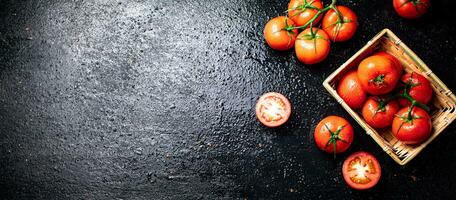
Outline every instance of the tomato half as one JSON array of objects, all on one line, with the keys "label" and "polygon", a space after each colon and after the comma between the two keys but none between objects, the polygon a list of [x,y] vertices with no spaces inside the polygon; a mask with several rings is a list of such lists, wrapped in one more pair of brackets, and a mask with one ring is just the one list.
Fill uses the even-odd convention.
[{"label": "tomato half", "polygon": [[362,86],[364,90],[371,94],[376,95],[380,95],[385,94],[392,91],[395,87],[400,77],[400,75],[397,70],[394,63],[389,59],[383,56],[373,55],[362,60],[358,67],[358,77]]},{"label": "tomato half", "polygon": [[377,159],[371,154],[366,152],[361,151],[352,154],[345,160],[342,167],[342,171],[345,182],[353,189],[362,190],[369,189],[375,186],[379,182],[381,175],[381,168],[379,163]]},{"label": "tomato half", "polygon": [[432,127],[432,123],[431,122],[430,117],[426,111],[418,107],[414,107],[411,111],[409,116],[409,107],[405,107],[400,110],[399,111],[393,121],[392,128],[392,132],[395,137],[399,140],[406,144],[418,144],[426,140],[430,135]]},{"label": "tomato half", "polygon": [[356,109],[361,108],[366,98],[367,93],[365,92],[360,83],[358,78],[357,73],[354,69],[353,71],[348,72],[340,81],[337,87],[337,92],[339,95],[351,108]]},{"label": "tomato half", "polygon": [[[428,104],[432,98],[433,94],[433,90],[430,82],[423,76],[417,73],[411,72],[413,73],[408,73],[404,74],[401,78],[401,82],[402,92],[407,92],[410,96],[411,97],[418,102],[424,104]],[[412,105],[410,101],[404,98],[400,98],[399,101],[402,107],[403,106],[407,106]]]},{"label": "tomato half", "polygon": [[384,128],[391,125],[395,115],[399,109],[399,104],[396,100],[392,100],[388,101],[388,100],[382,97],[369,97],[366,102],[363,106],[362,111],[362,115],[365,120],[371,127],[376,128]]},{"label": "tomato half", "polygon": [[[309,22],[317,13],[319,10],[323,9],[323,5],[321,1],[322,0],[291,0],[288,5],[288,17],[292,19],[296,24],[298,26],[302,26]],[[313,24],[317,24],[321,19],[322,15],[320,15],[313,23]]]},{"label": "tomato half", "polygon": [[419,17],[426,13],[428,9],[430,6],[430,0],[393,0],[393,6],[395,10],[401,17],[409,19],[414,19]]},{"label": "tomato half", "polygon": [[378,52],[373,55],[378,55],[383,56],[389,59],[394,63],[396,68],[400,75],[402,73],[403,67],[399,60],[394,56],[386,52],[382,51],[380,52]]},{"label": "tomato half", "polygon": [[292,28],[296,25],[294,21],[284,16],[279,16],[274,18],[267,22],[263,31],[264,37],[267,43],[272,49],[279,50],[287,50],[293,47],[299,30]]},{"label": "tomato half", "polygon": [[268,127],[276,127],[281,125],[285,123],[289,119],[291,112],[291,105],[289,101],[286,97],[281,94],[274,92],[269,92],[262,95],[257,102],[256,107],[256,115],[259,120],[263,124]]},{"label": "tomato half", "polygon": [[327,34],[323,30],[316,28],[312,28],[312,30],[309,28],[301,32],[297,37],[295,45],[295,52],[297,57],[299,61],[305,64],[315,64],[320,62],[324,60],[328,56],[330,48],[330,42]]},{"label": "tomato half", "polygon": [[315,129],[314,134],[314,139],[317,147],[324,151],[328,153],[334,153],[334,154],[343,152],[347,150],[353,142],[354,132],[353,128],[347,120],[341,117],[335,116],[328,116],[319,122]]},{"label": "tomato half", "polygon": [[329,9],[323,18],[322,25],[323,30],[329,35],[332,41],[339,42],[346,41],[350,39],[354,36],[358,26],[358,19],[356,14],[352,10],[347,7],[343,6],[337,6],[336,8],[340,15],[333,9]]}]

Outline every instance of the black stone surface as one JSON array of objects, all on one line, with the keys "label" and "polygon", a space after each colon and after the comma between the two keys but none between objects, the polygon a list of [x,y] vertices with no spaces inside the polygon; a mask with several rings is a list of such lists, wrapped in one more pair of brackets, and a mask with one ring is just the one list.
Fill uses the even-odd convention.
[{"label": "black stone surface", "polygon": [[[157,1],[121,0],[75,1],[0,0],[0,199],[290,199],[451,199],[456,189],[455,124],[451,125],[415,159],[404,167],[399,166],[384,152],[322,87],[323,80],[383,28],[391,28],[454,92],[456,88],[456,33],[454,4],[451,0],[434,1],[429,13],[416,21],[400,19],[393,10],[391,1],[338,1],[355,9],[359,17],[359,30],[350,42],[333,44],[327,61],[314,66],[306,66],[298,62],[293,52],[276,52],[267,47],[260,33],[268,19],[283,14],[288,1],[235,0],[209,1]],[[339,155],[337,159],[317,149],[313,142],[312,131],[317,122],[327,115],[340,115],[350,120],[356,130],[354,143],[347,153]],[[348,189],[341,175],[341,164],[349,154],[359,150],[370,151],[382,164],[382,180],[373,190],[361,192]],[[277,129],[264,128],[255,117],[253,108],[258,96],[268,91],[278,91],[290,98],[294,111],[287,125]]]}]

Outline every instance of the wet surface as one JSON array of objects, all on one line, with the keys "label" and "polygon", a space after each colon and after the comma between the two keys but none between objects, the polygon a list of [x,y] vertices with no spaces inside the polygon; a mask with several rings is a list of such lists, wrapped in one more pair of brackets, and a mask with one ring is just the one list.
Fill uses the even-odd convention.
[{"label": "wet surface", "polygon": [[[287,1],[88,1],[0,1],[0,196],[4,199],[231,199],[236,198],[363,199],[367,198],[422,199],[451,197],[456,186],[453,180],[456,176],[455,125],[451,125],[416,158],[405,167],[399,166],[371,139],[322,87],[323,80],[383,28],[390,28],[455,92],[456,28],[453,22],[456,15],[449,0],[435,2],[429,13],[417,21],[403,20],[396,15],[389,1],[345,1],[341,4],[350,6],[359,14],[360,29],[350,42],[333,44],[328,59],[319,65],[308,66],[299,63],[292,52],[277,52],[268,48],[262,38],[262,29],[267,20],[282,13],[286,7]],[[317,149],[311,135],[315,124],[327,115],[340,115],[350,120],[356,130],[354,143],[348,152],[335,159]],[[368,151],[376,155],[382,166],[382,179],[375,189],[364,192],[350,190],[345,184],[341,175],[341,163],[349,154],[359,150]],[[253,109],[256,99],[266,91],[277,91],[290,98],[294,111],[288,123],[281,128],[267,129],[256,120]]]}]

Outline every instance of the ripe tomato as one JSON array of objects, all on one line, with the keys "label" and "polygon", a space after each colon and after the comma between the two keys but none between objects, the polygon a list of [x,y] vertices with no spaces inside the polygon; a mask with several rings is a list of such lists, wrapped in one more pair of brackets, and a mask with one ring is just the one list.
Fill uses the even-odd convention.
[{"label": "ripe tomato", "polygon": [[324,151],[328,153],[340,153],[345,151],[349,148],[353,141],[354,131],[352,127],[348,121],[341,117],[335,116],[328,116],[319,122],[314,132],[314,137],[317,147]]},{"label": "ripe tomato", "polygon": [[394,63],[396,68],[400,75],[402,73],[403,67],[399,60],[397,58],[390,54],[386,52],[382,51],[380,52],[378,52],[373,55],[378,55],[383,56],[389,59]]},{"label": "ripe tomato", "polygon": [[353,71],[348,72],[340,81],[337,87],[337,92],[342,99],[352,108],[355,109],[361,108],[366,98],[366,93],[362,87],[359,81],[357,73],[354,69]]},{"label": "ripe tomato", "polygon": [[369,153],[360,151],[352,154],[345,160],[342,167],[342,171],[345,182],[353,189],[362,190],[369,189],[373,187],[377,184],[380,179],[381,175],[381,168],[379,163],[375,157]]},{"label": "ripe tomato", "polygon": [[323,30],[316,28],[312,28],[312,32],[310,28],[309,28],[301,32],[297,37],[295,45],[295,52],[297,57],[299,61],[305,64],[315,64],[320,62],[324,60],[328,56],[330,48],[330,41],[328,40],[328,36]]},{"label": "ripe tomato", "polygon": [[279,50],[287,50],[293,47],[299,30],[292,28],[296,25],[294,21],[284,16],[278,16],[268,21],[263,31],[264,37],[267,43],[272,49]]},{"label": "ripe tomato", "polygon": [[325,15],[323,19],[322,24],[323,29],[330,37],[333,41],[338,42],[346,41],[352,38],[356,31],[358,26],[358,19],[356,14],[352,10],[347,7],[343,6],[336,6],[337,9],[340,14],[340,16],[334,9],[330,9]]},{"label": "ripe tomato", "polygon": [[376,97],[369,97],[364,105],[362,109],[362,115],[365,120],[371,127],[376,128],[384,128],[391,125],[395,115],[399,109],[399,103],[394,100],[388,101],[384,98],[374,96]]},{"label": "ripe tomato", "polygon": [[[417,73],[408,73],[404,74],[401,78],[401,82],[402,92],[407,92],[410,96],[411,97],[418,102],[424,104],[428,104],[432,98],[433,94],[433,90],[431,85],[429,81],[423,76]],[[410,101],[404,98],[400,98],[399,101],[400,105],[405,107],[411,105]]]},{"label": "ripe tomato", "polygon": [[274,92],[269,92],[262,95],[259,99],[256,105],[256,115],[259,120],[263,124],[268,127],[276,127],[281,125],[285,123],[289,119],[291,112],[291,105],[289,101],[286,97],[281,94]]},{"label": "ripe tomato", "polygon": [[[288,17],[292,19],[296,24],[298,26],[302,26],[309,22],[317,13],[319,10],[323,9],[323,5],[321,1],[322,0],[291,0],[288,5]],[[320,16],[312,23],[316,25],[320,20],[322,16],[321,14]]]},{"label": "ripe tomato", "polygon": [[406,144],[417,144],[422,142],[426,140],[430,135],[432,127],[430,117],[425,110],[414,106],[409,115],[409,111],[410,107],[406,107],[399,110],[399,111],[393,121],[392,128],[392,132],[395,137],[399,140]]},{"label": "ripe tomato", "polygon": [[383,56],[374,55],[364,59],[358,66],[358,77],[362,86],[364,90],[371,94],[376,95],[380,95],[388,93],[394,89],[399,79],[400,75],[397,70],[394,63],[389,59]]},{"label": "ripe tomato", "polygon": [[425,13],[426,13],[428,9],[430,6],[430,0],[393,0],[393,6],[395,10],[401,17],[409,19],[414,19],[419,17]]}]

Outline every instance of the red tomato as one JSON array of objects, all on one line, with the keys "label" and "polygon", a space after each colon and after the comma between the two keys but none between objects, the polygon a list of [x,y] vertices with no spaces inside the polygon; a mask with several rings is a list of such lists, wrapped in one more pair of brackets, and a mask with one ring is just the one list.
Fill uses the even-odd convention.
[{"label": "red tomato", "polygon": [[299,61],[305,64],[315,64],[320,62],[324,60],[328,56],[330,48],[330,41],[328,40],[328,36],[323,30],[316,28],[312,28],[312,32],[310,28],[309,28],[301,32],[297,37],[295,45],[295,52],[297,57]]},{"label": "red tomato", "polygon": [[385,94],[392,91],[395,87],[399,79],[400,74],[398,73],[394,63],[389,59],[383,56],[374,55],[364,59],[358,66],[358,77],[362,86],[364,90],[373,95],[380,95]]},{"label": "red tomato", "polygon": [[394,56],[386,52],[382,51],[380,52],[378,52],[373,55],[378,55],[383,56],[389,59],[394,63],[396,68],[400,75],[402,73],[403,67],[399,60]]},{"label": "red tomato", "polygon": [[426,13],[428,9],[430,6],[430,0],[393,0],[393,6],[395,10],[401,17],[409,19],[414,19],[419,17],[425,13]]},{"label": "red tomato", "polygon": [[341,117],[335,116],[328,116],[318,123],[317,127],[315,129],[314,133],[314,137],[317,147],[324,151],[328,153],[340,153],[345,151],[349,148],[353,141],[354,131],[352,127],[348,121]]},{"label": "red tomato", "polygon": [[397,101],[393,100],[386,102],[386,99],[381,97],[369,97],[364,105],[362,109],[362,115],[365,120],[371,127],[376,128],[384,128],[391,125],[395,115],[399,109],[399,105]]},{"label": "red tomato", "polygon": [[[288,5],[288,17],[292,19],[296,24],[298,26],[302,26],[309,22],[317,13],[319,10],[323,9],[323,5],[321,1],[322,0],[291,0]],[[322,16],[321,14],[320,16],[312,23],[316,25],[320,20]]]},{"label": "red tomato", "polygon": [[337,92],[339,95],[351,108],[356,109],[361,108],[366,98],[366,93],[362,87],[360,83],[358,78],[357,73],[354,69],[353,71],[348,72],[340,81],[337,87]]},{"label": "red tomato", "polygon": [[279,50],[287,50],[293,47],[299,30],[292,28],[296,25],[292,20],[284,16],[279,16],[270,20],[266,25],[263,32],[265,39],[267,43],[272,49]]},{"label": "red tomato", "polygon": [[330,9],[325,15],[323,19],[322,24],[323,29],[330,37],[333,41],[338,42],[346,41],[352,38],[355,33],[357,29],[358,23],[358,19],[356,14],[352,10],[347,7],[343,6],[338,6],[336,7],[342,18],[341,19],[334,9]]},{"label": "red tomato", "polygon": [[369,153],[360,151],[352,154],[345,160],[342,167],[342,171],[345,182],[353,189],[362,190],[369,189],[375,186],[379,182],[381,175],[381,168],[379,163],[375,157]]},{"label": "red tomato", "polygon": [[[429,81],[423,76],[417,73],[408,73],[404,74],[401,78],[402,92],[404,92],[404,88],[408,94],[415,100],[420,103],[424,104],[428,104],[432,98],[433,94],[433,90],[431,85]],[[400,98],[399,101],[400,105],[405,107],[411,105],[410,101],[404,98]]]},{"label": "red tomato", "polygon": [[400,110],[399,111],[393,121],[392,128],[392,132],[395,137],[399,140],[406,144],[417,144],[422,142],[429,138],[432,128],[432,124],[429,116],[426,111],[422,109],[417,107],[413,107],[409,116],[409,107],[405,107]]},{"label": "red tomato", "polygon": [[289,119],[291,112],[291,105],[289,101],[286,97],[281,94],[274,92],[269,92],[262,95],[259,99],[256,105],[256,115],[259,120],[263,124],[268,127],[276,127],[281,125],[285,123]]}]

